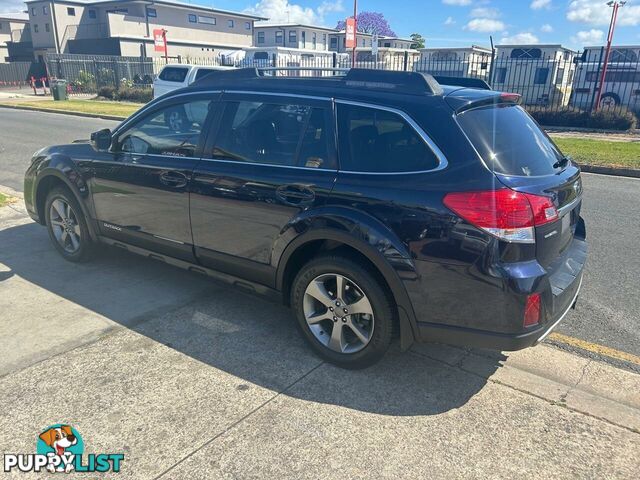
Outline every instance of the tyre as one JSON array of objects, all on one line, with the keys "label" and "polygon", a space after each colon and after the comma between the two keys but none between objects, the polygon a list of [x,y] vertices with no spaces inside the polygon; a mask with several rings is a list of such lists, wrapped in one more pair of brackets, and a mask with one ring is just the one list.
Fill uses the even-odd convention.
[{"label": "tyre", "polygon": [[611,108],[615,108],[619,106],[621,102],[620,103],[620,99],[617,94],[611,93],[606,93],[602,95],[600,102],[600,107],[603,109]]},{"label": "tyre", "polygon": [[73,194],[66,188],[59,187],[51,190],[46,198],[45,207],[45,214],[47,229],[52,242],[60,254],[67,260],[74,262],[80,262],[87,261],[93,252],[93,247],[86,220],[82,212],[81,208]]},{"label": "tyre", "polygon": [[176,133],[186,132],[190,128],[191,124],[188,119],[185,111],[183,107],[179,106],[171,109],[164,113],[164,117],[165,123],[169,129]]},{"label": "tyre", "polygon": [[323,256],[309,262],[301,268],[292,285],[291,304],[294,308],[297,321],[304,337],[321,358],[343,368],[354,369],[365,368],[379,361],[387,350],[391,342],[395,317],[395,305],[389,294],[373,271],[344,256]]}]

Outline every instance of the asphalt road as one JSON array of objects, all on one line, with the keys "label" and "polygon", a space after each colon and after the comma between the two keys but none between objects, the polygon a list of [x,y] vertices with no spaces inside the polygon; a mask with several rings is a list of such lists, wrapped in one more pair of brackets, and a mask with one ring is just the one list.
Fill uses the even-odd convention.
[{"label": "asphalt road", "polygon": [[[640,233],[640,222],[638,212],[640,201],[640,179],[584,174],[585,196],[582,213],[586,221],[590,252],[583,288],[576,310],[571,312],[557,330],[560,333],[640,356],[640,300],[639,293],[640,251],[637,244]],[[117,122],[52,114],[0,109],[0,184],[21,191],[23,173],[33,152],[43,146],[88,137],[91,132],[103,128],[113,128]]]}]

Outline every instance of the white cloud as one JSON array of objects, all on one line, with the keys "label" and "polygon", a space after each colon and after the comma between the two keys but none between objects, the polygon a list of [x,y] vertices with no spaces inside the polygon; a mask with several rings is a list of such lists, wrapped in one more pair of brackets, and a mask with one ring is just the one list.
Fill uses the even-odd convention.
[{"label": "white cloud", "polygon": [[[607,6],[604,1],[596,0],[572,0],[569,4],[566,16],[569,21],[591,25],[609,25],[611,16],[611,8]],[[640,25],[640,5],[634,5],[628,4],[620,9],[618,20],[618,24],[622,26],[635,26]]]},{"label": "white cloud", "polygon": [[492,32],[501,31],[505,29],[505,24],[501,21],[493,19],[487,18],[474,18],[465,25],[464,29],[477,32],[483,32],[488,33]]},{"label": "white cloud", "polygon": [[587,31],[579,31],[576,35],[571,37],[571,41],[575,44],[582,46],[589,45],[596,45],[602,43],[604,39],[604,31],[596,29],[592,29]]},{"label": "white cloud", "polygon": [[323,24],[325,15],[329,13],[345,11],[342,0],[328,1],[324,1],[315,9],[312,8],[290,3],[286,0],[260,0],[255,5],[244,10],[247,13],[253,14],[269,18],[268,23],[282,23]]},{"label": "white cloud", "polygon": [[448,26],[456,24],[456,20],[452,17],[450,16],[445,20],[444,25]]},{"label": "white cloud", "polygon": [[467,6],[471,4],[473,0],[442,0],[442,4],[443,3],[447,5],[463,6]]},{"label": "white cloud", "polygon": [[0,13],[10,13],[23,12],[26,10],[26,6],[23,0],[0,0]]},{"label": "white cloud", "polygon": [[522,32],[511,36],[505,36],[501,38],[500,43],[504,45],[509,44],[509,45],[528,44],[535,44],[539,43],[539,39],[533,34],[529,32]]},{"label": "white cloud", "polygon": [[500,12],[497,8],[482,7],[478,7],[471,10],[470,16],[474,18],[496,18],[500,17]]},{"label": "white cloud", "polygon": [[546,9],[550,9],[552,5],[550,0],[533,0],[530,5],[530,8],[535,10]]},{"label": "white cloud", "polygon": [[548,24],[545,24],[541,26],[540,30],[545,33],[550,33],[554,31],[554,29],[552,25]]}]

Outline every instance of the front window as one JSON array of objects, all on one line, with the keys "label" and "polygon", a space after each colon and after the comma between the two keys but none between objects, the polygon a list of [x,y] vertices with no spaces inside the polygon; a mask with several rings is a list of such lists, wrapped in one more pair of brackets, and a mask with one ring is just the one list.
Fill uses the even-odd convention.
[{"label": "front window", "polygon": [[297,166],[311,168],[333,168],[328,152],[328,134],[327,122],[328,112],[324,109],[301,104],[271,103],[256,101],[227,102],[218,141],[214,151],[215,157],[243,162],[287,166]]},{"label": "front window", "polygon": [[378,173],[391,172],[406,172],[430,170],[439,166],[438,159],[419,134],[402,116],[394,112],[368,107],[338,104],[338,126],[341,170],[350,171]]},{"label": "front window", "polygon": [[194,157],[199,143],[203,124],[209,112],[209,107],[213,102],[209,100],[204,100],[169,106],[148,116],[131,127],[118,137],[116,150],[123,152],[140,155],[159,155],[175,157]]},{"label": "front window", "polygon": [[265,32],[258,32],[257,36],[258,42],[258,44],[264,44],[265,42]]}]

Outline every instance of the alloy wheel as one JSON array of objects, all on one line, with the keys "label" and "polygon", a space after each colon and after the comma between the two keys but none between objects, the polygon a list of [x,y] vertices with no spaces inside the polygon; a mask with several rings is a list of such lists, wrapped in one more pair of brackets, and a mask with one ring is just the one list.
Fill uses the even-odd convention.
[{"label": "alloy wheel", "polygon": [[50,222],[53,234],[61,247],[69,254],[74,254],[80,249],[81,241],[81,231],[77,216],[72,207],[63,199],[57,198],[51,203],[50,210]]},{"label": "alloy wheel", "polygon": [[324,346],[339,353],[355,353],[365,348],[372,338],[375,321],[373,309],[369,300],[360,287],[354,282],[345,276],[334,273],[329,273],[318,276],[310,282],[305,291],[303,302],[303,308],[306,322],[316,339]]}]

